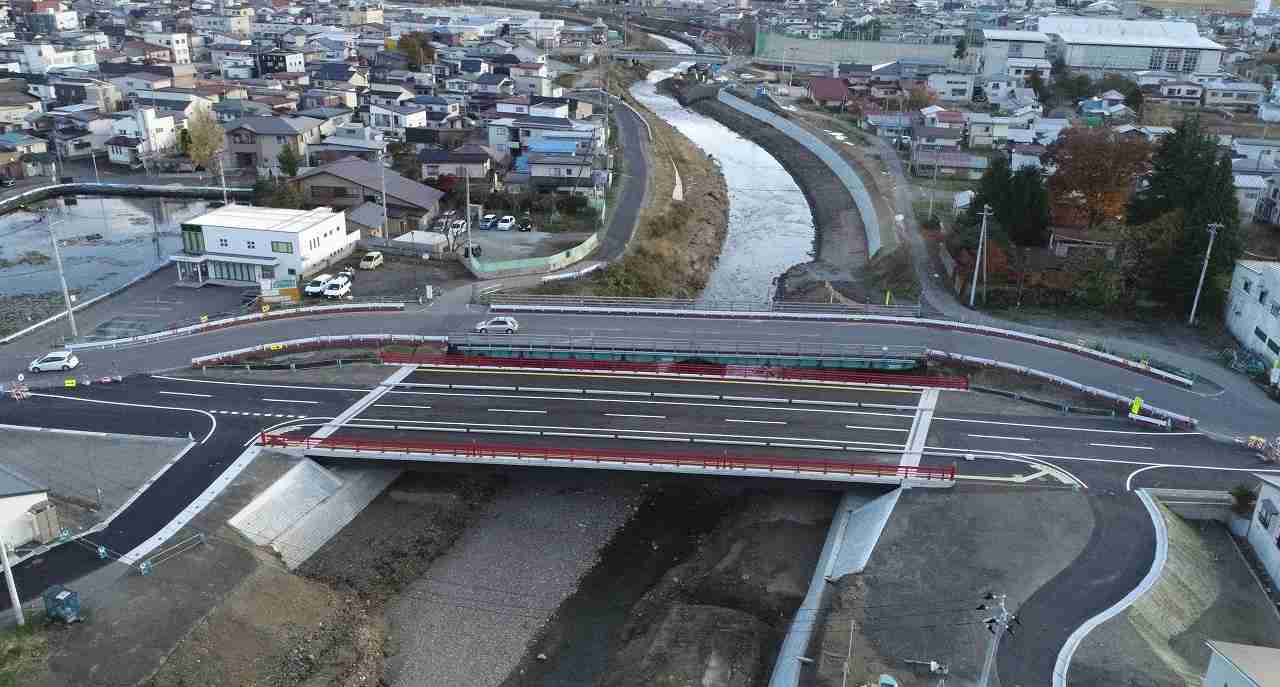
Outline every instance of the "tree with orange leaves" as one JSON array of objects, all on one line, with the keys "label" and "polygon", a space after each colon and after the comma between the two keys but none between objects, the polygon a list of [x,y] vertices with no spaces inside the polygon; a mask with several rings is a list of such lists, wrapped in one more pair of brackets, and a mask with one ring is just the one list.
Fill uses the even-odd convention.
[{"label": "tree with orange leaves", "polygon": [[1123,219],[1129,198],[1135,190],[1138,179],[1150,169],[1151,146],[1144,140],[1122,139],[1108,128],[1073,127],[1064,130],[1043,156],[1046,167],[1053,170],[1048,185],[1052,214],[1058,223],[1063,217],[1076,216],[1084,226],[1091,228],[1103,222]]}]

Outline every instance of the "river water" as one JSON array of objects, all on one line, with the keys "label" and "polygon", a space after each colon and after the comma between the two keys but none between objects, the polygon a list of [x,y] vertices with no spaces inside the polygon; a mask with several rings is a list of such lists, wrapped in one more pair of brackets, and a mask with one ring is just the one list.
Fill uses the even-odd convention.
[{"label": "river water", "polygon": [[197,200],[134,198],[95,198],[81,196],[68,206],[63,199],[50,200],[0,217],[0,297],[56,291],[60,288],[50,237],[50,222],[58,239],[69,289],[80,292],[81,299],[111,290],[152,269],[180,249],[179,223],[207,211],[208,203]]},{"label": "river water", "polygon": [[[729,207],[728,230],[719,260],[701,296],[703,300],[763,301],[773,298],[776,279],[793,265],[810,261],[816,232],[811,211],[798,185],[780,163],[762,148],[715,121],[683,107],[670,97],[657,93],[656,83],[686,68],[692,63],[684,63],[672,69],[651,71],[646,82],[638,82],[631,87],[632,96],[719,161],[728,189]],[[675,52],[692,53],[690,46],[666,37],[653,35]]]}]

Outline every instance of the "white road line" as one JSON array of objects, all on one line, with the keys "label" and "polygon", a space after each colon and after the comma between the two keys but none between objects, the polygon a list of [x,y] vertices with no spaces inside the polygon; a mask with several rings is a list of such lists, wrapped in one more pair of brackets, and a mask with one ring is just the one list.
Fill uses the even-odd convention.
[{"label": "white road line", "polygon": [[411,405],[389,404],[373,404],[373,407],[398,408],[411,409],[431,409],[432,406],[426,405]]},{"label": "white road line", "polygon": [[190,397],[211,398],[213,395],[208,394],[162,391],[158,391],[157,394],[180,396]]},{"label": "white road line", "polygon": [[516,388],[519,391],[546,393],[582,393],[584,390],[579,389],[548,387],[539,387],[521,386]]},{"label": "white road line", "polygon": [[547,414],[546,410],[516,409],[489,408],[487,412],[504,412],[513,413],[536,414]]},{"label": "white road line", "polygon": [[724,422],[733,423],[760,424],[777,425],[785,425],[788,423],[784,421],[751,420],[749,419],[736,419],[726,418]]},{"label": "white road line", "polygon": [[904,432],[909,432],[910,430],[906,428],[895,428],[871,426],[845,425],[845,428],[859,430],[881,431]]},{"label": "white road line", "polygon": [[922,457],[930,426],[939,396],[939,389],[927,389],[920,394],[919,408],[913,422],[906,441],[906,446],[901,458],[900,465],[904,466],[915,467],[919,466]]},{"label": "white road line", "polygon": [[1013,441],[1020,441],[1029,442],[1034,440],[1030,438],[1002,436],[996,435],[972,434],[967,434],[968,437]]},{"label": "white road line", "polygon": [[1107,443],[1090,443],[1089,446],[1101,447],[1125,449],[1148,450],[1156,450],[1152,447],[1132,445],[1106,444]]},{"label": "white road line", "polygon": [[65,400],[118,406],[148,408],[152,409],[176,411],[191,412],[202,414],[209,418],[212,425],[210,430],[199,443],[204,444],[217,429],[216,417],[210,412],[199,409],[163,406],[85,398],[81,397],[71,397],[54,394],[38,393],[33,392],[29,395],[37,397],[56,398]]},{"label": "white road line", "polygon": [[1201,436],[1202,432],[1152,432],[1121,430],[1114,430],[1090,428],[1022,423],[966,418],[936,417],[935,420],[940,421],[984,424],[1017,427],[1058,430],[1062,431],[1115,434],[1121,435],[1168,436]]},{"label": "white road line", "polygon": [[664,415],[629,414],[619,413],[604,413],[604,416],[629,418],[652,419],[665,419],[668,417]]},{"label": "white road line", "polygon": [[159,375],[150,375],[154,379],[160,379],[188,383],[215,384],[239,386],[273,388],[282,389],[312,390],[323,391],[366,392],[370,389],[360,388],[334,387],[304,386],[272,384],[239,382],[175,377]]},{"label": "white road line", "polygon": [[289,399],[269,398],[264,398],[260,400],[271,402],[291,403],[302,404],[319,404],[321,403],[318,401]]}]

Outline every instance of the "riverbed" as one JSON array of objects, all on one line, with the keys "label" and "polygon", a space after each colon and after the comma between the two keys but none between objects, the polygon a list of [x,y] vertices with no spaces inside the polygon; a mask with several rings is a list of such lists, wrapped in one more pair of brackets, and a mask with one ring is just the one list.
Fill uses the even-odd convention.
[{"label": "riverbed", "polygon": [[209,203],[197,200],[110,197],[98,198],[81,196],[67,203],[65,198],[46,201],[0,217],[0,297],[56,291],[60,288],[49,228],[58,239],[69,290],[83,299],[114,289],[159,265],[180,249],[180,223],[206,211]]},{"label": "riverbed", "polygon": [[[777,278],[793,265],[810,261],[816,233],[812,213],[800,188],[778,161],[762,148],[715,121],[685,108],[673,99],[657,92],[656,83],[688,67],[690,63],[683,63],[671,69],[651,71],[646,81],[635,83],[631,89],[632,96],[687,137],[719,162],[728,189],[729,211],[727,233],[719,259],[701,295],[702,300],[765,301],[772,299]],[[675,52],[692,53],[690,46],[666,37],[652,35]]]}]

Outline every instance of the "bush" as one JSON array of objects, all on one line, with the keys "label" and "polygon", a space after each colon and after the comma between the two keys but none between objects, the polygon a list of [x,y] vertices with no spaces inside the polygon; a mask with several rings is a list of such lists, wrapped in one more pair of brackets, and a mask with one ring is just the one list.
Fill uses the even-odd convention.
[{"label": "bush", "polygon": [[1243,483],[1231,488],[1230,492],[1234,500],[1234,504],[1232,510],[1237,514],[1244,517],[1250,517],[1254,509],[1256,501],[1257,495],[1253,489]]}]

